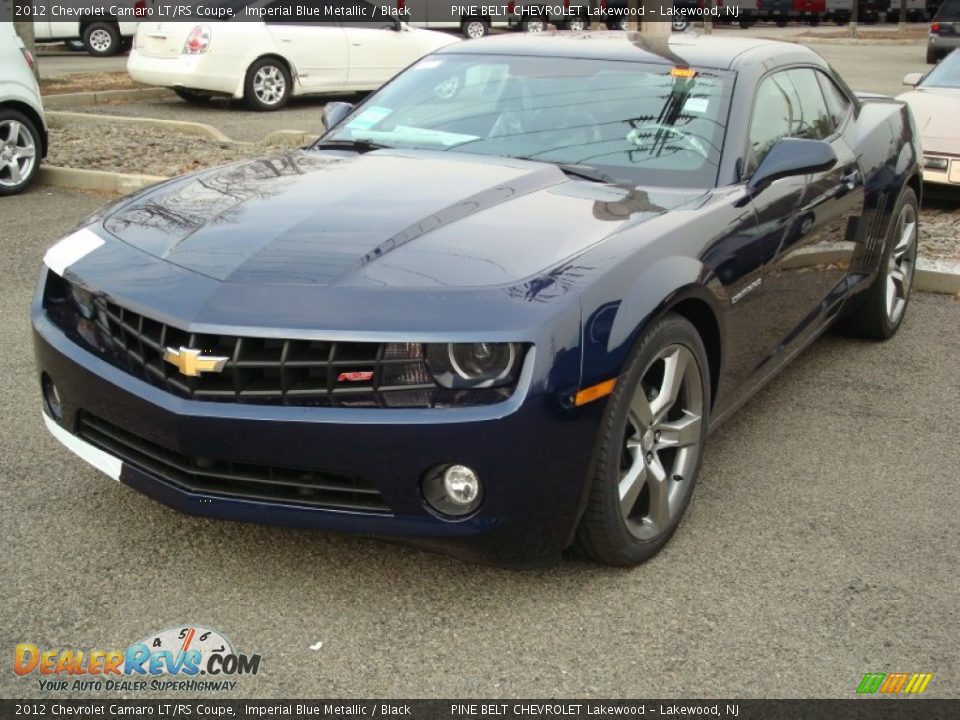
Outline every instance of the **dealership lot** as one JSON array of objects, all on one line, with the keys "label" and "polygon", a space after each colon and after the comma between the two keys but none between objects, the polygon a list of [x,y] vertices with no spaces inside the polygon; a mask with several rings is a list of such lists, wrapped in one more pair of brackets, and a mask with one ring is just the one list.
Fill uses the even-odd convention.
[{"label": "dealership lot", "polygon": [[[159,628],[197,622],[223,631],[241,651],[263,655],[262,674],[241,680],[235,696],[696,695],[850,696],[865,671],[912,669],[934,672],[927,695],[958,696],[960,666],[956,640],[960,451],[956,442],[960,411],[960,301],[944,296],[916,295],[901,333],[886,344],[868,344],[828,334],[711,438],[695,502],[674,541],[653,562],[629,572],[603,569],[576,559],[541,571],[515,572],[479,567],[378,541],[187,518],[101,476],[58,446],[43,430],[30,347],[28,306],[43,249],[108,198],[37,187],[26,195],[4,199],[0,230],[5,246],[0,311],[8,321],[2,350],[4,402],[1,501],[5,511],[7,601],[0,608],[0,646],[29,642],[48,647],[121,648]],[[6,696],[40,695],[35,681],[0,674],[0,691]]]}]

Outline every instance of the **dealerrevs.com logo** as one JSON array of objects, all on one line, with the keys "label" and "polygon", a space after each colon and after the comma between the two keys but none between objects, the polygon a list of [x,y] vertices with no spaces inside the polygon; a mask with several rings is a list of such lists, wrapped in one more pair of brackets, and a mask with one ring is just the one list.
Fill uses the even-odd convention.
[{"label": "dealerrevs.com logo", "polygon": [[35,678],[41,691],[103,691],[107,692],[176,691],[230,691],[237,687],[240,676],[256,675],[260,670],[261,655],[237,653],[230,641],[219,632],[196,625],[186,625],[164,629],[122,649],[101,650],[43,649],[33,643],[20,643],[15,647],[13,669],[17,676]]}]

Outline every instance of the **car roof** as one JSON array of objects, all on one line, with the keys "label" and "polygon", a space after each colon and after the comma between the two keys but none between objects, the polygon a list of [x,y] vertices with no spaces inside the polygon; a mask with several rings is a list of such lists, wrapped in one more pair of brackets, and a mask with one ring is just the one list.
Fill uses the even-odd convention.
[{"label": "car roof", "polygon": [[732,70],[743,64],[765,63],[772,65],[805,62],[825,67],[825,62],[812,50],[805,46],[789,42],[743,37],[722,37],[691,32],[675,33],[669,37],[648,37],[636,32],[620,32],[608,31],[575,33],[554,31],[543,33],[506,33],[478,40],[473,40],[448,46],[436,52],[444,54],[492,54],[601,59]]}]

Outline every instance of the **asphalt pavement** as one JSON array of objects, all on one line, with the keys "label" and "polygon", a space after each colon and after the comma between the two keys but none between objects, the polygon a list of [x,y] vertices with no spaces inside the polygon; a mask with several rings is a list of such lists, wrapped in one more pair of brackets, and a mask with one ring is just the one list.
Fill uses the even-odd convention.
[{"label": "asphalt pavement", "polygon": [[[7,322],[0,354],[2,393],[0,471],[3,601],[0,605],[0,645],[10,657],[15,643],[80,649],[124,647],[161,628],[196,622],[220,630],[243,652],[263,655],[260,675],[243,678],[233,695],[243,697],[461,696],[851,697],[864,672],[934,672],[926,695],[960,697],[960,542],[960,300],[944,296],[916,295],[899,336],[884,344],[866,343],[831,334],[819,340],[710,438],[701,477],[690,511],[672,542],[656,560],[633,570],[612,570],[572,558],[554,568],[525,572],[492,569],[369,539],[184,517],[102,476],[59,446],[43,429],[30,337],[28,307],[43,250],[106,198],[38,187],[24,196],[0,199],[0,273],[0,316]],[[0,696],[41,696],[34,679],[17,678],[8,667],[0,676]]]}]

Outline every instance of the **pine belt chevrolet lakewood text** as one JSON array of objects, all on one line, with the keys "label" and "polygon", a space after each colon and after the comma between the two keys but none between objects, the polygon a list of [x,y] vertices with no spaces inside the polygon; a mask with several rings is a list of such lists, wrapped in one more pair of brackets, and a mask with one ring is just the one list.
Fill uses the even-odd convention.
[{"label": "pine belt chevrolet lakewood text", "polygon": [[573,544],[600,562],[629,566],[652,557],[676,530],[697,480],[707,432],[836,319],[869,338],[889,338],[905,318],[916,254],[920,151],[908,109],[887,97],[854,95],[818,54],[800,45],[685,34],[655,41],[631,34],[500,36],[449,46],[417,62],[357,107],[333,103],[325,110],[329,130],[313,147],[172,179],[104,209],[47,253],[32,311],[45,424],[59,441],[118,480],[183,512],[219,518],[394,537],[477,560],[515,566],[549,562]]}]

